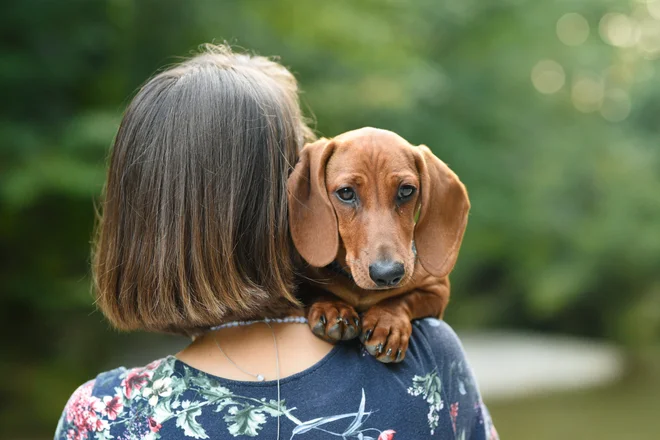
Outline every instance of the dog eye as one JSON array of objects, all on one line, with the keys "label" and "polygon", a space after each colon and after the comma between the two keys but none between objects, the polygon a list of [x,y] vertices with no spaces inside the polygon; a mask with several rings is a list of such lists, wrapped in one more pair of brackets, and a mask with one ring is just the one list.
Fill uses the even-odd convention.
[{"label": "dog eye", "polygon": [[337,196],[343,201],[346,202],[351,202],[355,200],[355,193],[353,189],[349,187],[345,187],[336,191]]},{"label": "dog eye", "polygon": [[398,194],[398,198],[401,199],[406,199],[412,196],[414,193],[416,189],[414,186],[408,185],[402,185],[399,189]]}]

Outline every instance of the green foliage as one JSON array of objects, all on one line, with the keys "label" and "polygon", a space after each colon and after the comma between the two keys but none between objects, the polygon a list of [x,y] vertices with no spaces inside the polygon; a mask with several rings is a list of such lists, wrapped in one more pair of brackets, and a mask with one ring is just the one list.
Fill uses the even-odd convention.
[{"label": "green foliage", "polygon": [[[190,54],[200,43],[227,41],[265,55],[278,55],[299,77],[307,113],[315,115],[317,132],[329,136],[365,125],[392,129],[414,143],[425,143],[454,169],[468,187],[473,207],[463,248],[453,279],[453,297],[446,319],[458,326],[514,326],[607,337],[635,345],[657,341],[660,334],[660,151],[657,147],[660,92],[654,48],[660,46],[649,27],[660,25],[642,0],[535,2],[530,0],[310,1],[137,1],[125,0],[48,2],[32,0],[13,3],[0,18],[2,62],[0,86],[4,102],[0,122],[0,313],[5,352],[0,374],[17,379],[0,384],[0,398],[16,403],[0,416],[1,429],[28,435],[52,432],[59,408],[81,378],[96,372],[118,339],[93,311],[89,287],[89,246],[94,220],[94,203],[102,189],[106,156],[126,102],[151,73]],[[629,116],[615,123],[622,109],[613,104],[615,113],[586,108],[575,88],[583,78],[591,79],[592,93],[623,92],[632,102]],[[629,15],[640,35],[634,44],[607,45],[608,31],[600,18],[613,11]],[[555,93],[539,94],[530,78],[538,61],[550,59],[562,66],[565,82]],[[569,47],[557,39],[557,20],[568,12],[580,12],[591,30],[585,42]]]},{"label": "green foliage", "polygon": [[185,435],[194,438],[209,438],[205,431],[196,419],[202,412],[201,408],[193,411],[182,411],[177,417],[176,422],[176,426],[182,428]]}]

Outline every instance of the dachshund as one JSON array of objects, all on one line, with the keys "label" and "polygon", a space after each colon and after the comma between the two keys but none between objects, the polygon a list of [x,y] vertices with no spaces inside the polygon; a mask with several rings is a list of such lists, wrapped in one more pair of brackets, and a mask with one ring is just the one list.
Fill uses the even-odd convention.
[{"label": "dachshund", "polygon": [[412,329],[411,321],[423,317],[442,317],[450,295],[448,275],[455,265],[466,226],[470,205],[466,189],[454,172],[424,145],[415,147],[398,135],[390,131],[367,127],[344,133],[331,139],[324,138],[303,147],[299,160],[288,179],[289,224],[294,247],[307,264],[303,274],[310,291],[306,312],[310,328],[318,336],[330,341],[347,340],[359,336],[367,351],[382,362],[399,362],[404,359]]}]

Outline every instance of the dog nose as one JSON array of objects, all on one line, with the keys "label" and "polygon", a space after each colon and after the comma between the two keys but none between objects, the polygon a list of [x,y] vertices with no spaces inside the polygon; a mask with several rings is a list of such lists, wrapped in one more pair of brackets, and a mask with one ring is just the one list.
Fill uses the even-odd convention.
[{"label": "dog nose", "polygon": [[377,261],[369,266],[369,273],[370,277],[379,287],[390,286],[395,286],[400,283],[405,273],[405,269],[403,264],[399,262],[380,260],[382,261]]}]

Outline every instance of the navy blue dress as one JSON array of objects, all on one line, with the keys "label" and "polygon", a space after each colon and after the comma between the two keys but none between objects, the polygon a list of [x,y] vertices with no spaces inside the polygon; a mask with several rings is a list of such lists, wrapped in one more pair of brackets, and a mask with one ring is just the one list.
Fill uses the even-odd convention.
[{"label": "navy blue dress", "polygon": [[276,381],[248,382],[234,381],[210,375],[187,365],[172,356],[156,361],[144,367],[129,369],[121,368],[103,373],[75,390],[65,408],[56,430],[55,439],[115,439],[245,439],[255,437],[270,440],[276,439],[279,414],[281,439],[312,440],[330,439],[389,440],[457,439],[490,440],[498,438],[456,334],[445,322],[430,318],[415,322],[406,359],[401,364],[382,364],[365,352],[357,341],[342,342],[314,366],[281,380],[281,399],[278,406]]}]

